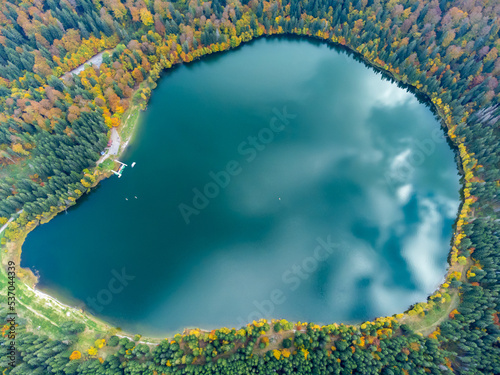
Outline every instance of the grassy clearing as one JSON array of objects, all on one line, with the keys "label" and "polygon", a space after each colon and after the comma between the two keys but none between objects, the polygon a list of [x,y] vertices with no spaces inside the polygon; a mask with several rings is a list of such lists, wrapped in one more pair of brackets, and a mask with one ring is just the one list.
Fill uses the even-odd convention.
[{"label": "grassy clearing", "polygon": [[458,292],[456,290],[451,296],[450,301],[445,303],[441,305],[437,305],[432,309],[423,317],[419,316],[413,316],[413,317],[406,315],[404,323],[405,323],[417,333],[420,333],[424,336],[426,336],[433,332],[439,325],[449,317],[450,312],[458,306],[459,300]]},{"label": "grassy clearing", "polygon": [[124,114],[123,117],[124,120],[121,125],[118,131],[122,139],[126,141],[132,138],[132,136],[136,127],[139,123],[140,117],[140,112],[141,108],[140,105],[131,105]]},{"label": "grassy clearing", "polygon": [[147,104],[148,100],[143,98],[140,94],[142,90],[151,90],[155,88],[147,81],[143,81],[142,83],[135,88],[135,92],[132,98],[130,106],[123,114],[121,123],[118,129],[117,129],[122,140],[122,146],[130,141],[141,121],[141,111],[145,109]]}]

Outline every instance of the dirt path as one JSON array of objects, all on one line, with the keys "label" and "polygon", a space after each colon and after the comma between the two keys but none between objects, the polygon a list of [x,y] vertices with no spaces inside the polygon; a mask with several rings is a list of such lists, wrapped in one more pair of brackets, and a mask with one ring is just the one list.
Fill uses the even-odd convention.
[{"label": "dirt path", "polygon": [[[161,340],[158,342],[152,342],[140,340],[138,341],[136,341],[136,343],[145,344],[149,346],[153,346],[155,347],[163,340]],[[115,336],[122,338],[126,338],[132,341],[134,341],[133,339],[133,335],[129,335],[115,334]]]},{"label": "dirt path", "polygon": [[57,327],[59,327],[59,325],[44,315],[40,313],[35,310],[18,299],[17,302],[36,315],[48,321],[52,324]]},{"label": "dirt path", "polygon": [[112,128],[111,131],[110,142],[111,140],[111,145],[105,154],[97,161],[97,166],[110,156],[114,155],[118,155],[121,143],[121,139],[116,128]]},{"label": "dirt path", "polygon": [[85,66],[89,64],[95,66],[99,67],[102,63],[102,58],[103,54],[107,51],[103,51],[88,60],[83,64],[74,69],[69,72],[65,73],[62,78],[67,78],[72,76],[73,74],[77,75],[84,70]]},{"label": "dirt path", "polygon": [[[14,219],[15,216],[12,216],[0,229],[0,233],[2,233]],[[21,211],[18,211],[15,215],[19,214],[23,212],[23,210],[19,210]]]},{"label": "dirt path", "polygon": [[447,309],[443,312],[439,318],[431,323],[432,324],[425,325],[415,330],[416,333],[420,333],[425,336],[429,335],[431,333],[442,323],[449,318],[449,314],[458,306],[459,299],[458,292],[452,296],[452,297],[449,305]]},{"label": "dirt path", "polygon": [[449,315],[458,305],[458,301],[459,297],[458,294],[454,294],[450,302],[450,305],[443,316],[432,324],[431,326],[423,328],[419,331],[424,331],[425,329],[425,332],[421,332],[422,334],[426,333],[428,334],[435,330],[437,326],[438,326],[443,322],[448,319],[449,319]]}]

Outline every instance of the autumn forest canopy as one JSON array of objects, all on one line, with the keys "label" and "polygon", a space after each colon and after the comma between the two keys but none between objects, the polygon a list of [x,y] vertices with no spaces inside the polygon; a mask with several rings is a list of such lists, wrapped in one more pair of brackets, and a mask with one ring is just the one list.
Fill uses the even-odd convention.
[{"label": "autumn forest canopy", "polygon": [[[425,301],[410,307],[407,312],[358,325],[332,324],[324,326],[276,321],[260,321],[232,329],[223,328],[207,333],[195,329],[154,346],[112,335],[101,338],[83,354],[77,347],[86,330],[85,325],[69,321],[62,324],[55,335],[36,330],[28,318],[20,317],[17,338],[16,366],[12,368],[7,360],[9,340],[3,327],[0,350],[0,366],[9,374],[283,374],[500,374],[500,230],[498,193],[500,188],[500,88],[498,78],[500,71],[500,4],[493,1],[345,0],[334,1],[184,0],[173,2],[158,0],[11,0],[0,3],[0,226],[15,218],[1,238],[1,246],[19,241],[45,218],[68,207],[105,175],[103,166],[95,166],[108,141],[109,129],[121,126],[128,109],[144,109],[162,71],[178,64],[190,63],[207,55],[226,51],[258,37],[287,34],[315,38],[352,52],[357,58],[425,98],[439,117],[460,162],[462,201],[448,258],[449,271],[442,286]],[[455,297],[459,304],[428,333],[416,332],[410,321],[430,319]],[[88,66],[77,76],[68,73],[100,52],[104,52],[101,66]],[[280,334],[278,342],[269,343],[269,337]],[[0,309],[3,321],[8,311]],[[4,268],[9,259],[2,255]]]}]

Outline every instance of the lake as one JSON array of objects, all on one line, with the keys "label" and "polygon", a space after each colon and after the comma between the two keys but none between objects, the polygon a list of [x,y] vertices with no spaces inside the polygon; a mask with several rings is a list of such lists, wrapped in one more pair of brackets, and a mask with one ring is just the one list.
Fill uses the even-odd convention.
[{"label": "lake", "polygon": [[190,327],[211,328],[241,326],[261,316],[320,323],[364,321],[378,316],[400,313],[412,304],[424,300],[444,280],[452,230],[459,203],[459,179],[454,156],[434,115],[416,97],[346,54],[320,43],[294,38],[259,39],[236,50],[173,69],[162,77],[123,161],[129,165],[120,179],[113,175],[70,209],[29,234],[23,247],[22,265],[40,272],[39,288],[84,309],[126,330],[159,337]]}]

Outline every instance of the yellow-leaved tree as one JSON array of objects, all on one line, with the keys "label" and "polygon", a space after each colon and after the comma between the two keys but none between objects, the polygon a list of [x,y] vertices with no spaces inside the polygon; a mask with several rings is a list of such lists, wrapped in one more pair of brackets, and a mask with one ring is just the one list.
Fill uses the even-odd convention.
[{"label": "yellow-leaved tree", "polygon": [[154,23],[153,17],[149,10],[143,8],[140,10],[140,14],[141,20],[142,21],[144,25],[149,26],[153,25]]},{"label": "yellow-leaved tree", "polygon": [[76,360],[81,358],[81,353],[78,351],[73,351],[69,358],[71,360]]},{"label": "yellow-leaved tree", "polygon": [[19,143],[14,143],[16,144],[12,144],[11,149],[16,153],[22,155],[28,155],[29,153],[28,151],[24,150],[23,146]]}]

